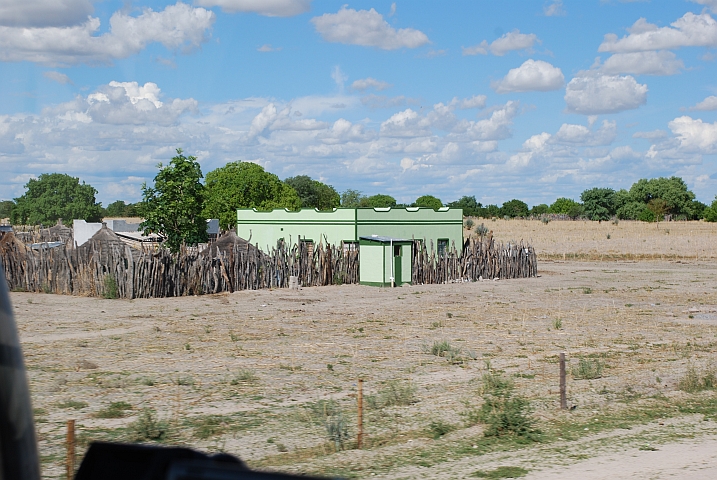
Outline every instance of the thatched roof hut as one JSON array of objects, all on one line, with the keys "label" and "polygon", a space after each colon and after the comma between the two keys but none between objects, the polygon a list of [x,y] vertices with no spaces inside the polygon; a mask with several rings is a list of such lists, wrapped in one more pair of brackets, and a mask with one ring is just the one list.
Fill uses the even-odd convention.
[{"label": "thatched roof hut", "polygon": [[88,256],[95,252],[99,252],[100,257],[100,261],[103,265],[108,263],[108,259],[113,251],[124,252],[128,248],[132,253],[132,255],[136,260],[139,255],[138,251],[130,248],[120,237],[103,223],[102,228],[98,231],[86,242],[82,245],[78,247],[78,253]]},{"label": "thatched roof hut", "polygon": [[202,251],[200,255],[207,257],[215,257],[220,252],[226,254],[230,254],[236,246],[237,246],[244,251],[249,251],[253,252],[257,250],[256,247],[248,243],[245,239],[238,237],[234,231],[230,230],[218,238],[215,242],[210,244],[207,248]]}]

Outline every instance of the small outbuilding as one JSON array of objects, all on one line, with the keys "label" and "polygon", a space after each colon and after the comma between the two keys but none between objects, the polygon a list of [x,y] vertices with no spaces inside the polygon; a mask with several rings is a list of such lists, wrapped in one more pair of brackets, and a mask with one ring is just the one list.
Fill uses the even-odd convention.
[{"label": "small outbuilding", "polygon": [[412,252],[413,240],[396,238],[387,236],[372,235],[359,237],[359,241],[361,256],[359,267],[360,284],[383,287],[389,287],[412,283]]}]

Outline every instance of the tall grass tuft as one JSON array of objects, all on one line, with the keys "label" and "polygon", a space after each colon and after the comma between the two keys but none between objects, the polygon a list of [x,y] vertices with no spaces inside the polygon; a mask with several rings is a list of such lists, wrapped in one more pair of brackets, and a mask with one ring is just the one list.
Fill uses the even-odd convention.
[{"label": "tall grass tuft", "polygon": [[579,380],[584,380],[597,379],[602,377],[604,366],[604,364],[598,359],[593,360],[585,358],[580,358],[578,364],[578,365],[572,367],[571,372],[574,379]]},{"label": "tall grass tuft", "polygon": [[686,375],[679,380],[678,385],[679,389],[689,393],[694,393],[705,390],[712,390],[717,388],[717,378],[716,378],[714,369],[705,369],[700,372],[693,366],[689,366]]}]

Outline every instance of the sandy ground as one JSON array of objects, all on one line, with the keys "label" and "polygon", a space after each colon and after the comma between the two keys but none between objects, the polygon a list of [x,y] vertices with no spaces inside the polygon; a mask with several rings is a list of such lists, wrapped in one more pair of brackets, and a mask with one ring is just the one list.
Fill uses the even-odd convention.
[{"label": "sandy ground", "polygon": [[[94,439],[125,440],[145,407],[171,426],[168,442],[236,454],[258,468],[362,477],[405,478],[464,478],[478,470],[507,465],[524,467],[532,478],[660,478],[672,475],[684,478],[715,478],[715,419],[674,413],[656,421],[625,420],[628,429],[586,431],[534,445],[471,454],[471,445],[483,440],[483,427],[466,425],[462,414],[470,406],[480,405],[481,376],[489,371],[513,379],[517,392],[530,400],[537,421],[546,431],[557,432],[555,425],[591,424],[660,402],[712,401],[715,392],[688,394],[677,389],[688,368],[711,368],[717,351],[717,269],[711,260],[540,262],[540,278],[386,289],[350,285],[289,290],[244,291],[232,294],[170,299],[114,300],[12,292],[11,296],[27,363],[36,416],[45,478],[62,478],[64,425],[69,418],[76,419],[81,446]],[[334,452],[316,402],[333,399],[347,420],[352,438],[355,432],[357,378],[365,378],[365,395],[380,397],[393,382],[415,388],[415,404],[366,410],[366,449]],[[568,381],[568,401],[575,411],[558,410],[557,353],[566,351],[570,369],[584,356],[600,357],[606,366],[601,379]],[[461,349],[465,362],[453,364],[428,352],[434,342],[445,340]],[[122,418],[100,418],[110,403],[122,401],[131,405]],[[436,421],[451,425],[454,430],[437,439],[431,438],[430,425]]]}]

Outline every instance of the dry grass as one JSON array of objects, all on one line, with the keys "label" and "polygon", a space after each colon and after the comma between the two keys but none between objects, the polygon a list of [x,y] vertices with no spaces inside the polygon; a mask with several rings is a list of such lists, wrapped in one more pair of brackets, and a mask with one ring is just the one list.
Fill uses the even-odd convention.
[{"label": "dry grass", "polygon": [[539,259],[574,259],[597,260],[626,259],[717,259],[717,223],[709,223],[700,221],[680,222],[661,222],[659,225],[636,221],[619,221],[617,225],[611,222],[573,221],[555,221],[545,224],[538,220],[475,220],[478,225],[481,221],[493,232],[496,239],[504,242],[525,240],[531,243],[536,249]]}]

